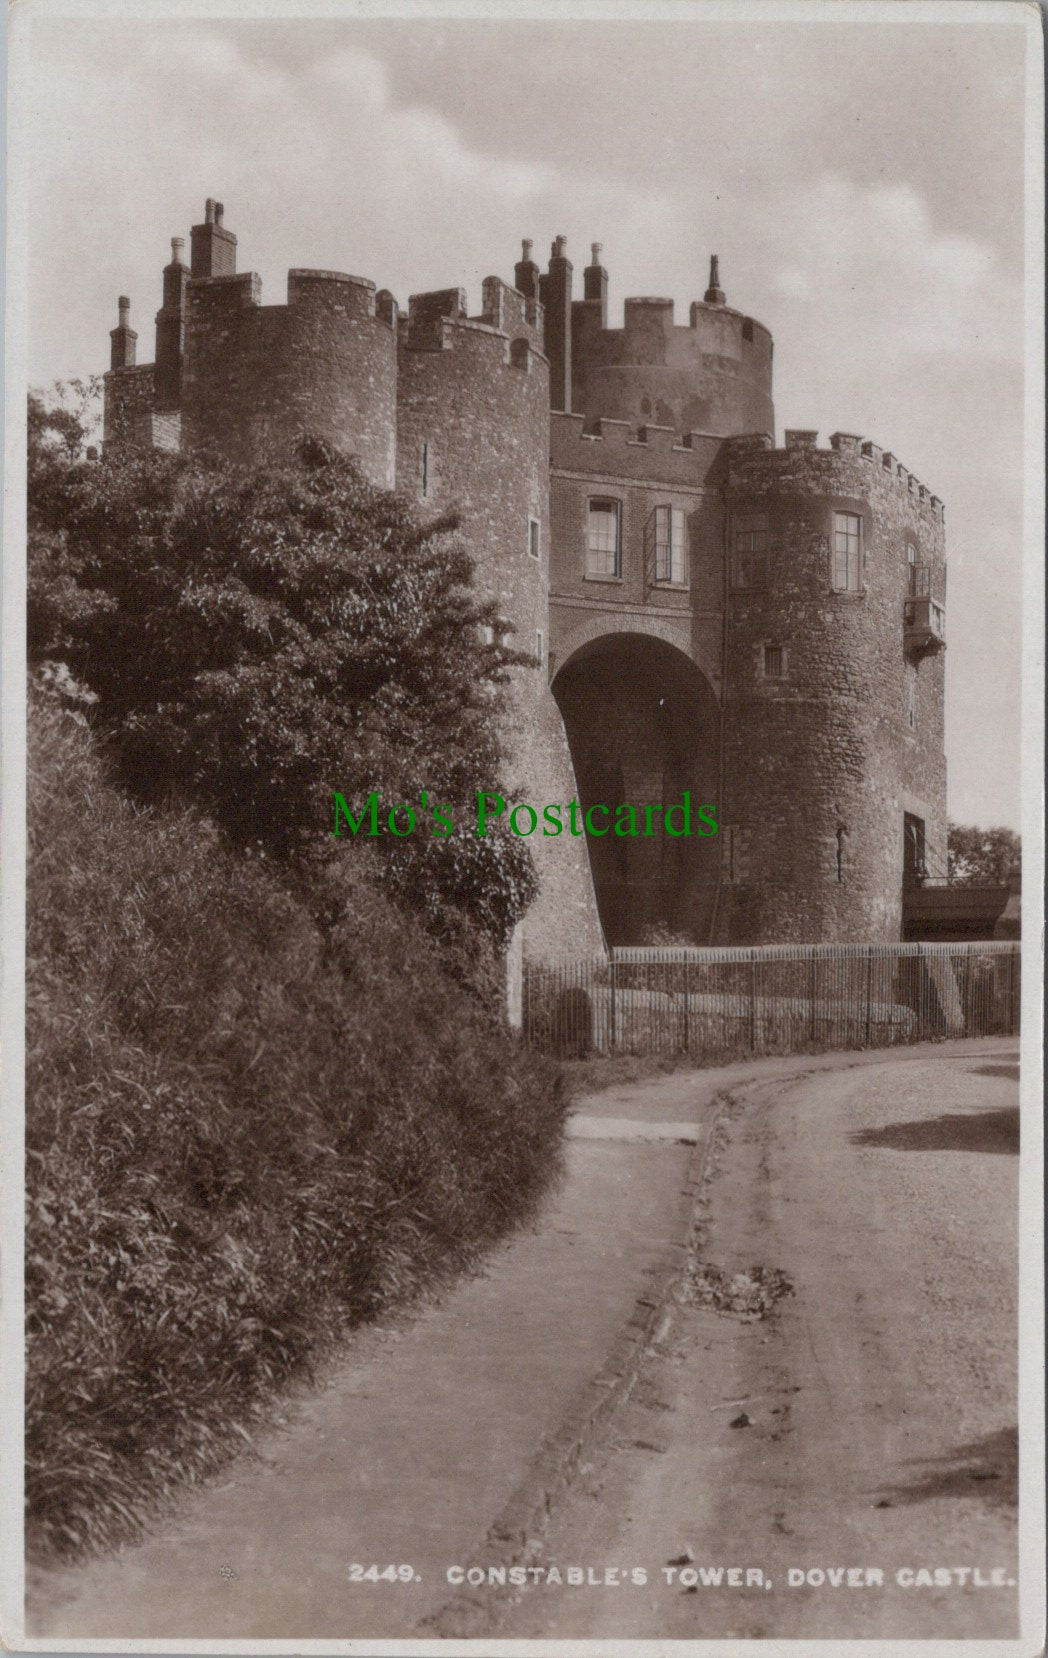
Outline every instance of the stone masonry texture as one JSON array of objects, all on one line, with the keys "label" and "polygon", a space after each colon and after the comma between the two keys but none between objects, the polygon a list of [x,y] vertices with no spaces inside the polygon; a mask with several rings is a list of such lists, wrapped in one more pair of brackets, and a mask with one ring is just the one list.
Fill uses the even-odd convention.
[{"label": "stone masonry texture", "polygon": [[[522,927],[527,954],[542,958],[657,937],[718,944],[887,941],[901,937],[905,834],[920,824],[928,869],[945,867],[946,838],[942,624],[945,590],[944,506],[891,454],[859,436],[792,431],[775,447],[771,335],[762,324],[727,305],[717,271],[680,326],[669,298],[627,298],[622,328],[609,328],[599,243],[576,299],[564,237],[554,240],[547,272],[540,273],[527,242],[512,285],[489,276],[474,316],[460,287],[412,296],[406,310],[364,278],[303,268],[289,272],[286,304],[262,306],[259,277],[236,271],[236,240],[209,199],[187,271],[175,237],[157,315],[158,364],[136,365],[128,304],[122,298],[105,390],[105,446],[213,447],[244,461],[311,428],[356,456],[372,482],[404,493],[424,520],[456,508],[481,593],[496,600],[513,644],[535,664],[513,669],[505,735],[512,801],[669,805],[683,795],[714,810],[721,833],[707,838],[531,839],[541,890]],[[860,551],[846,591],[835,590],[835,514],[859,521]],[[595,554],[593,526],[616,522],[618,548]],[[670,518],[684,541],[669,564],[663,543]],[[742,566],[736,553],[753,538],[761,555]]]}]

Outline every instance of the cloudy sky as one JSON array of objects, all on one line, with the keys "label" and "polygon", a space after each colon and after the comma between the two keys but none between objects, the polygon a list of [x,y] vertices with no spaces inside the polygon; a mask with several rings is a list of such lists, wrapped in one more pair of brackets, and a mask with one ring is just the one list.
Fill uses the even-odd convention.
[{"label": "cloudy sky", "polygon": [[949,558],[947,684],[950,815],[963,822],[1018,824],[1020,592],[1023,492],[1023,86],[1028,7],[943,6],[937,22],[915,21],[911,6],[892,7],[892,21],[859,21],[858,6],[820,22],[781,21],[699,5],[664,20],[557,21],[375,18],[190,20],[57,17],[32,0],[19,20],[31,70],[29,113],[21,126],[30,180],[30,381],[37,384],[106,367],[117,293],[129,293],[143,361],[152,358],[152,324],[171,235],[187,235],[209,194],[224,200],[242,268],[261,272],[264,301],[281,302],[288,267],[307,264],[366,275],[397,294],[464,284],[476,309],[483,275],[509,276],[525,235],[543,256],[554,234],[565,234],[578,271],[597,239],[610,273],[612,320],[629,293],[674,296],[679,322],[705,288],[709,254],[716,250],[729,303],[761,319],[774,333],[777,425],[859,432],[891,450],[946,503]]}]

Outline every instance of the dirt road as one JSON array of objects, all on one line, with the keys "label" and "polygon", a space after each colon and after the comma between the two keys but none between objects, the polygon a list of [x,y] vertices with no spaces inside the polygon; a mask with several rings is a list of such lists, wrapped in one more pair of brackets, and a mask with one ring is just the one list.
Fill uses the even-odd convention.
[{"label": "dirt road", "polygon": [[[704,1230],[683,1299],[610,1434],[548,1530],[525,1589],[475,1588],[441,1621],[440,1632],[499,1638],[1015,1637],[1015,1555],[1017,1054],[946,1056],[924,1050],[910,1058],[749,1087],[739,1094],[720,1135]],[[718,1568],[741,1568],[738,1582],[711,1586]],[[567,1568],[583,1568],[588,1581],[571,1583]]]}]

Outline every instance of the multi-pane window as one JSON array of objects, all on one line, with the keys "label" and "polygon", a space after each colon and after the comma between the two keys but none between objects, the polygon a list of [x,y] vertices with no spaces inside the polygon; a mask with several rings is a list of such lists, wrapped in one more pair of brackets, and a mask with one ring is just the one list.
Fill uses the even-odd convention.
[{"label": "multi-pane window", "polygon": [[654,578],[657,583],[683,584],[685,580],[685,551],[686,521],[683,509],[669,506],[657,506],[655,510],[655,549]]},{"label": "multi-pane window", "polygon": [[538,519],[534,517],[528,517],[528,551],[530,556],[537,560],[540,558],[540,524]]},{"label": "multi-pane window", "polygon": [[587,549],[586,571],[589,576],[617,578],[621,576],[621,526],[620,503],[612,499],[592,498],[588,504]]},{"label": "multi-pane window", "polygon": [[832,584],[835,591],[856,592],[861,590],[861,566],[862,550],[861,539],[862,521],[860,515],[838,511],[834,515]]},{"label": "multi-pane window", "polygon": [[786,675],[786,664],[784,648],[778,644],[765,644],[763,648],[763,669],[765,678],[774,679],[783,679]]},{"label": "multi-pane window", "polygon": [[732,586],[738,588],[763,586],[766,578],[767,554],[767,521],[765,515],[736,516],[733,531]]}]

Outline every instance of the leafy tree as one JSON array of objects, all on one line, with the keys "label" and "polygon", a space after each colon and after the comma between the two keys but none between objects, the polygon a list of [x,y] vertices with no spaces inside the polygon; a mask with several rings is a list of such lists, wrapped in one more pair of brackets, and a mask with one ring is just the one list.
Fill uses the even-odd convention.
[{"label": "leafy tree", "polygon": [[1005,883],[1013,867],[1021,863],[1021,838],[1015,831],[1004,827],[986,829],[950,823],[948,830],[948,863],[951,877],[957,885],[996,885]]},{"label": "leafy tree", "polygon": [[49,446],[60,446],[71,460],[81,454],[88,442],[98,438],[101,421],[102,376],[94,375],[87,378],[55,382],[47,401],[38,393],[30,392],[28,400],[28,441],[30,457]]},{"label": "leafy tree", "polygon": [[[126,449],[98,463],[80,459],[84,421],[37,398],[30,402],[29,515],[29,636],[32,661],[62,664],[91,697],[90,720],[115,757],[125,786],[142,800],[191,800],[206,810],[234,845],[297,865],[360,851],[333,837],[335,791],[358,813],[373,790],[381,801],[380,867],[402,903],[416,906],[435,932],[463,910],[493,936],[503,936],[533,896],[535,880],[527,849],[506,834],[466,843],[474,792],[500,786],[499,709],[510,666],[529,659],[483,638],[506,628],[496,609],[472,591],[472,565],[451,516],[423,526],[402,499],[369,485],[354,462],[317,438],[305,437],[293,451],[241,469],[215,456]],[[385,820],[399,802],[416,812],[415,834],[396,841]],[[455,833],[434,842],[431,807],[450,804]]]}]

